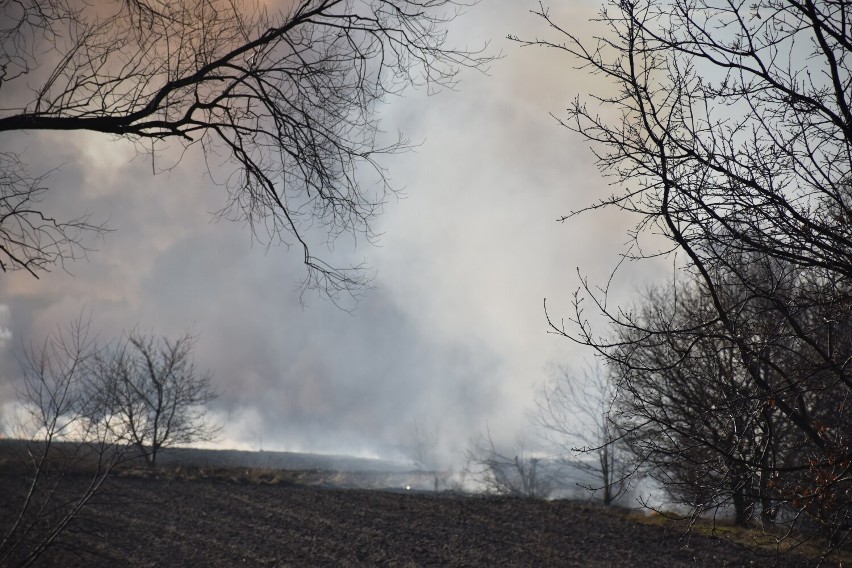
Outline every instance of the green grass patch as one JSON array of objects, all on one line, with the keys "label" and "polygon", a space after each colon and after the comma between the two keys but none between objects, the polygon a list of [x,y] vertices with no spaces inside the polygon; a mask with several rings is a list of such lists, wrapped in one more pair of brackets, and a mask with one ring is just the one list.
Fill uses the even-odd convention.
[{"label": "green grass patch", "polygon": [[742,527],[716,519],[694,518],[667,512],[658,513],[633,510],[626,514],[626,519],[642,524],[663,527],[669,530],[721,539],[746,547],[762,549],[768,553],[793,554],[815,562],[823,558],[842,566],[852,566],[852,544],[848,541],[832,550],[827,540],[820,537],[787,530],[783,527],[760,528],[756,527]]}]

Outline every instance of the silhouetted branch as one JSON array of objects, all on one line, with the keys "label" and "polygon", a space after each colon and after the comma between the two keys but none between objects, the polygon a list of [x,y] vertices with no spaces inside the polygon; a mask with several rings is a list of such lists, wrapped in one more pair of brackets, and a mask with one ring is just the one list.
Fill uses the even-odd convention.
[{"label": "silhouetted branch", "polygon": [[[455,0],[297,0],[281,11],[270,11],[231,0],[193,0],[185,2],[133,1],[110,2],[97,6],[56,1],[44,7],[30,0],[19,20],[6,27],[5,82],[0,82],[0,93],[16,81],[39,81],[32,99],[13,98],[0,113],[0,132],[46,130],[88,130],[152,143],[173,140],[185,146],[200,144],[209,159],[220,155],[236,168],[220,182],[230,195],[229,204],[218,214],[247,223],[255,236],[270,243],[294,243],[303,249],[308,288],[317,288],[332,296],[367,285],[368,279],[360,267],[337,267],[316,258],[309,250],[306,231],[312,224],[322,227],[331,242],[343,232],[373,238],[372,223],[393,190],[380,163],[381,155],[409,149],[405,138],[381,143],[376,106],[409,86],[454,87],[461,67],[481,68],[490,60],[479,51],[455,50],[446,44],[446,26],[466,3]],[[364,182],[370,174],[377,183]]]}]

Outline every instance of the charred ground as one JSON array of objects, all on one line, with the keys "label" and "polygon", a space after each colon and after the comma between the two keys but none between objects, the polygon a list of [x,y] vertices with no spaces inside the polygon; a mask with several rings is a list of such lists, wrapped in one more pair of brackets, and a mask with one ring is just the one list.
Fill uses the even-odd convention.
[{"label": "charred ground", "polygon": [[[693,534],[685,535],[682,527],[641,522],[627,511],[577,501],[524,499],[445,492],[372,490],[335,487],[346,475],[319,470],[299,471],[236,468],[214,469],[193,466],[156,469],[124,468],[108,479],[102,490],[35,565],[40,566],[148,567],[153,566],[484,566],[589,566],[593,567],[664,566],[812,566],[816,561],[794,553],[776,557],[771,549],[739,545],[722,538]],[[26,476],[7,462],[0,465],[0,527],[7,526],[26,487]],[[57,498],[71,497],[88,478],[84,473],[66,475]]]}]

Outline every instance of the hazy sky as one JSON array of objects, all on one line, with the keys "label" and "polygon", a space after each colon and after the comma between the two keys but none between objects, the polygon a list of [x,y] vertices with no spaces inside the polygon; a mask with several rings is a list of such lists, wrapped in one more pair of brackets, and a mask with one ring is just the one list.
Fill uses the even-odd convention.
[{"label": "hazy sky", "polygon": [[[418,91],[390,101],[382,110],[384,128],[424,143],[415,151],[386,160],[394,185],[405,188],[405,199],[391,201],[377,227],[383,235],[377,247],[361,241],[353,252],[344,239],[335,251],[316,250],[326,258],[369,262],[375,269],[374,285],[351,315],[308,293],[302,306],[297,287],[304,274],[299,250],[253,244],[249,230],[240,224],[213,221],[212,213],[224,204],[224,191],[205,178],[197,155],[188,155],[172,172],[152,176],[150,156],[138,155],[131,144],[81,132],[3,135],[0,149],[23,151],[33,173],[60,166],[48,181],[52,189],[47,206],[65,212],[90,212],[114,229],[86,260],[69,266],[73,276],[56,270],[37,281],[23,272],[0,276],[0,403],[13,398],[17,349],[87,310],[102,339],[108,339],[134,327],[173,337],[188,329],[200,332],[196,364],[211,370],[222,395],[213,409],[228,420],[221,444],[231,447],[386,454],[409,444],[414,424],[436,436],[443,455],[449,460],[487,426],[498,439],[511,440],[525,427],[535,391],[547,377],[550,364],[582,367],[589,354],[548,332],[541,301],[546,298],[557,316],[568,311],[570,296],[578,285],[577,268],[603,284],[626,240],[624,219],[612,214],[588,215],[561,225],[555,219],[608,191],[583,140],[558,126],[549,113],[560,114],[572,99],[595,83],[558,53],[517,46],[504,39],[508,33],[529,37],[549,34],[543,22],[529,13],[538,0],[484,0],[452,25],[451,43],[475,46],[486,40],[506,57],[492,64],[488,76],[466,71],[458,90],[429,97]],[[586,31],[597,2],[559,1],[554,13],[566,26]],[[621,290],[630,290],[652,266],[624,271]]]}]

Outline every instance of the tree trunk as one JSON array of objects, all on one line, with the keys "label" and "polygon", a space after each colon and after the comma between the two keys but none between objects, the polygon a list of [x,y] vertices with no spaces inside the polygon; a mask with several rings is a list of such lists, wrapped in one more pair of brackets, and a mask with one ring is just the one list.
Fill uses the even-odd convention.
[{"label": "tree trunk", "polygon": [[734,522],[736,526],[747,527],[752,517],[754,504],[751,496],[747,495],[747,488],[749,487],[748,480],[742,476],[735,476],[733,482],[732,499],[734,504],[735,516]]}]

